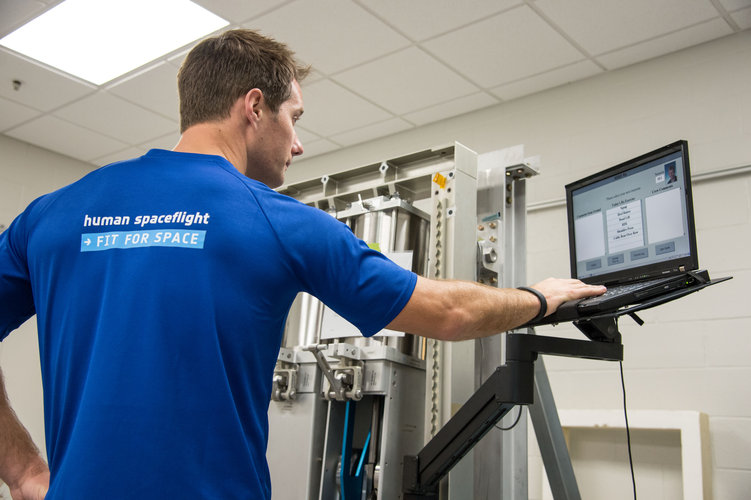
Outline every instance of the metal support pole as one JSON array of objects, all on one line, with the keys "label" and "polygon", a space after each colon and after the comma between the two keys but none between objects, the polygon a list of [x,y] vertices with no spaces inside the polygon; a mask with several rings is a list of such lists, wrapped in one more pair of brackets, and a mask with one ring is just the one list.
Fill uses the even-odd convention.
[{"label": "metal support pole", "polygon": [[[504,222],[506,253],[513,260],[505,268],[503,285],[510,288],[527,285],[526,232],[526,180],[531,174],[523,166],[507,168],[504,198],[504,205],[507,216]],[[522,408],[518,423],[510,430],[499,433],[501,437],[501,500],[528,500],[528,435],[527,408]]]},{"label": "metal support pole", "polygon": [[580,500],[581,498],[570,458],[553,397],[547,373],[542,358],[538,358],[535,364],[534,404],[528,407],[550,486],[555,500]]},{"label": "metal support pole", "polygon": [[[511,288],[526,284],[526,179],[538,174],[536,170],[523,162],[523,148],[517,147],[485,154],[479,157],[478,174],[478,281],[487,285]],[[474,497],[492,500],[526,500],[528,496],[527,447],[527,409],[522,407],[506,418],[508,426],[518,414],[517,424],[510,430],[492,429],[483,441],[475,447]],[[475,383],[477,388],[493,372],[492,367],[503,363],[503,335],[499,335],[476,341],[476,372]]]}]

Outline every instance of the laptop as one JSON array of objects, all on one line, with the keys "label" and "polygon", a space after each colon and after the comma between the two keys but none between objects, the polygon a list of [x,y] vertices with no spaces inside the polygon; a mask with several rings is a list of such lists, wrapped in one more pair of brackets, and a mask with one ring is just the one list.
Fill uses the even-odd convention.
[{"label": "laptop", "polygon": [[686,287],[710,280],[707,271],[698,271],[698,262],[687,142],[682,140],[655,150],[569,184],[565,186],[568,223],[571,275],[587,283],[605,285],[609,290],[602,296],[567,302],[540,323],[567,321],[610,312]]}]

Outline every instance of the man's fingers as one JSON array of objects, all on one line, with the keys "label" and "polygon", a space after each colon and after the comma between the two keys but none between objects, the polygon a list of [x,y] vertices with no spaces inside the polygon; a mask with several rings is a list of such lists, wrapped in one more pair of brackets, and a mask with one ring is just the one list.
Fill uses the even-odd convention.
[{"label": "man's fingers", "polygon": [[544,294],[548,303],[548,311],[552,313],[564,302],[580,299],[592,296],[600,295],[606,291],[606,287],[599,285],[589,285],[577,279],[565,278],[563,279],[549,278],[532,286]]}]

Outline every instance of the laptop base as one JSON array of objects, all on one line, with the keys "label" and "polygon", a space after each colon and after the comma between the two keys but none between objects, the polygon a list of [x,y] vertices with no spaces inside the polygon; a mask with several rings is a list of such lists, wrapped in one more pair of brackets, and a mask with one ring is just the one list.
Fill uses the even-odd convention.
[{"label": "laptop base", "polygon": [[610,342],[621,342],[621,336],[618,326],[618,318],[625,315],[630,316],[640,326],[645,322],[635,314],[636,312],[654,307],[683,297],[713,285],[732,279],[731,276],[701,282],[697,280],[693,285],[673,291],[667,294],[647,300],[639,304],[624,308],[608,313],[580,319],[573,321],[574,325],[588,338],[595,341]]}]

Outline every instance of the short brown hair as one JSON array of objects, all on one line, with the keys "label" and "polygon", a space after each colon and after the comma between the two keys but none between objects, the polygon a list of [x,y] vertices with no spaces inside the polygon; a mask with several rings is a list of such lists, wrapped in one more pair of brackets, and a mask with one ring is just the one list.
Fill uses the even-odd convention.
[{"label": "short brown hair", "polygon": [[299,64],[294,57],[294,53],[284,44],[251,30],[235,29],[201,41],[189,52],[178,73],[178,86],[180,105],[180,133],[195,124],[219,120],[229,117],[231,107],[237,99],[254,88],[260,89],[268,106],[273,113],[277,112],[281,104],[291,97],[291,81],[302,80],[308,73],[310,68]]}]

